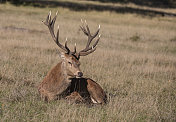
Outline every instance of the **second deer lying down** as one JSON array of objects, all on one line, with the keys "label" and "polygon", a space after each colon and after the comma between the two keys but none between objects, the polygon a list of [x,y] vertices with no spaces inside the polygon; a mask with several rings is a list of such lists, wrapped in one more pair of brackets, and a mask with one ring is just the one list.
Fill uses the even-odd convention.
[{"label": "second deer lying down", "polygon": [[40,84],[38,88],[38,90],[41,96],[41,98],[45,100],[45,101],[49,101],[58,99],[61,97],[63,97],[67,99],[73,99],[76,101],[80,101],[92,103],[105,104],[107,99],[105,93],[99,84],[98,84],[91,79],[87,78],[82,78],[83,74],[80,69],[80,64],[79,60],[81,56],[85,56],[95,51],[96,50],[96,46],[99,40],[100,40],[100,35],[98,38],[95,42],[91,48],[90,45],[93,39],[98,35],[100,27],[98,29],[94,35],[91,35],[88,25],[86,23],[86,28],[84,25],[80,27],[84,34],[88,36],[88,40],[87,44],[85,48],[79,52],[77,52],[76,48],[76,44],[74,50],[75,51],[70,51],[70,50],[67,45],[67,40],[64,47],[59,41],[59,27],[55,36],[54,31],[54,26],[56,19],[57,13],[56,15],[52,20],[51,17],[51,12],[50,12],[44,24],[48,26],[51,35],[56,44],[66,53],[61,53],[61,55],[62,61],[50,70],[44,79]]}]

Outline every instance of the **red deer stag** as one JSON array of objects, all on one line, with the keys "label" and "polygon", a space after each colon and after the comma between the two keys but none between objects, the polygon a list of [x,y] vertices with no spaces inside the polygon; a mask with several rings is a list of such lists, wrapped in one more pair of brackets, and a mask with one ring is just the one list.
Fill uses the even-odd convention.
[{"label": "red deer stag", "polygon": [[69,49],[67,45],[67,40],[64,47],[59,41],[59,25],[58,28],[56,36],[54,33],[54,25],[56,20],[57,14],[56,12],[56,16],[52,19],[51,18],[51,12],[50,12],[47,17],[46,21],[44,22],[43,22],[49,29],[51,35],[56,44],[63,50],[67,53],[61,53],[61,55],[62,61],[50,70],[44,79],[40,84],[38,88],[38,90],[41,96],[41,98],[45,100],[45,101],[49,101],[58,99],[61,97],[63,97],[70,100],[71,99],[75,99],[75,101],[89,101],[89,103],[92,103],[105,104],[107,99],[106,95],[102,88],[94,81],[88,78],[82,78],[83,74],[80,69],[80,61],[79,63],[80,56],[85,56],[95,51],[96,50],[96,46],[100,39],[100,35],[98,38],[95,42],[91,48],[90,44],[94,38],[98,35],[100,28],[100,26],[94,35],[91,35],[88,25],[86,23],[86,29],[84,25],[80,26],[81,29],[88,38],[88,40],[87,44],[85,48],[79,52],[77,52],[76,48],[76,44],[73,52]]}]

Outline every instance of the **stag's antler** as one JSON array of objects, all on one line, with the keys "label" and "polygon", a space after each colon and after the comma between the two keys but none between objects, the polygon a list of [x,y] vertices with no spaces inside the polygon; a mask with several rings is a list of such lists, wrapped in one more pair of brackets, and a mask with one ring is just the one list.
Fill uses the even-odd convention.
[{"label": "stag's antler", "polygon": [[54,18],[52,20],[51,17],[51,11],[50,11],[47,17],[45,22],[42,22],[47,26],[48,26],[50,33],[53,39],[58,46],[62,49],[68,53],[66,54],[74,55],[79,59],[80,56],[85,56],[95,51],[96,50],[96,46],[98,43],[100,39],[100,34],[97,40],[95,42],[92,47],[89,47],[92,41],[98,34],[100,29],[100,24],[98,30],[94,33],[96,34],[91,35],[90,30],[85,20],[86,28],[85,27],[83,22],[82,21],[83,25],[81,26],[80,27],[82,31],[83,31],[86,36],[88,36],[88,41],[86,46],[85,49],[81,50],[78,54],[76,51],[76,43],[74,49],[73,53],[72,50],[71,52],[67,45],[67,37],[66,39],[65,46],[62,45],[59,41],[59,25],[57,30],[57,34],[55,37],[54,30],[54,26],[56,19],[58,11],[57,13],[56,11],[56,14]]},{"label": "stag's antler", "polygon": [[66,39],[65,46],[62,45],[59,41],[59,25],[57,30],[57,34],[55,37],[54,30],[54,26],[57,16],[58,11],[57,13],[56,11],[56,14],[54,18],[52,20],[51,17],[51,11],[50,11],[47,17],[45,22],[42,22],[47,26],[48,26],[50,33],[53,39],[58,46],[69,54],[75,54],[76,52],[76,47],[75,45],[74,52],[71,52],[67,45],[67,37]]},{"label": "stag's antler", "polygon": [[95,51],[96,50],[96,46],[98,43],[100,39],[100,35],[101,36],[100,34],[98,38],[96,41],[93,45],[92,47],[89,47],[92,41],[98,34],[100,29],[100,24],[98,30],[92,35],[91,36],[90,30],[86,21],[85,20],[86,28],[85,27],[83,22],[82,21],[83,25],[81,26],[80,27],[82,31],[83,31],[86,36],[88,36],[88,41],[86,46],[85,49],[81,50],[78,54],[80,56],[85,56]]}]

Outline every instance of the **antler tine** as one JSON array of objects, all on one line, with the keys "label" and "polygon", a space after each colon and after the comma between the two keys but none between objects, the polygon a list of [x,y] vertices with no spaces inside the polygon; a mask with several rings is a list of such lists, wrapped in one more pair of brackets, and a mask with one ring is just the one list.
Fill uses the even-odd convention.
[{"label": "antler tine", "polygon": [[67,50],[69,55],[70,51],[70,50],[67,45],[67,37],[65,43],[65,47]]},{"label": "antler tine", "polygon": [[57,34],[55,37],[54,30],[54,26],[57,16],[58,11],[57,13],[56,11],[56,14],[54,18],[52,20],[51,17],[51,11],[50,11],[47,17],[45,22],[42,22],[47,26],[48,26],[50,33],[53,39],[58,46],[62,49],[68,53],[70,52],[68,51],[70,51],[68,47],[64,47],[59,41],[59,25],[57,30]]},{"label": "antler tine", "polygon": [[83,27],[85,26],[80,26],[81,30],[85,33],[84,34],[88,36],[88,34],[85,28]]},{"label": "antler tine", "polygon": [[85,49],[84,49],[79,52],[80,56],[85,56],[85,53],[87,55],[95,51],[97,49],[95,48],[98,43],[100,39],[100,35],[101,36],[100,34],[98,38],[96,41],[93,45],[92,47],[89,47],[92,41],[98,34],[100,29],[100,24],[97,31],[92,35],[91,35],[89,27],[87,23],[86,22],[85,20],[86,27],[85,29],[84,25],[80,26],[82,30],[85,34],[86,35],[88,36],[88,41]]},{"label": "antler tine", "polygon": [[98,28],[98,29],[92,37],[93,38],[95,38],[98,34],[100,30],[100,24]]},{"label": "antler tine", "polygon": [[[99,35],[98,39],[96,41],[93,45],[92,47],[95,48],[98,43],[100,39],[101,35]],[[88,47],[86,51],[88,51],[92,48],[90,46],[89,49]]]},{"label": "antler tine", "polygon": [[[54,32],[54,26],[57,16],[58,11],[57,11],[55,16],[52,20],[51,22],[51,15],[50,13],[50,17],[51,29],[52,27]],[[51,12],[51,11],[50,10],[50,12]]]},{"label": "antler tine", "polygon": [[87,33],[91,36],[89,28],[87,23],[85,19],[86,29],[87,27]]},{"label": "antler tine", "polygon": [[95,51],[96,49],[96,47],[92,48],[94,47],[92,46],[91,50],[87,52],[79,52],[79,56],[85,56]]},{"label": "antler tine", "polygon": [[[89,47],[87,48],[86,48],[80,52],[86,52],[92,49],[93,48],[95,48],[98,43],[100,39],[101,35],[100,34],[97,40],[96,40],[92,47],[87,46]],[[89,43],[89,45],[90,45],[90,44]]]},{"label": "antler tine", "polygon": [[41,21],[47,26],[48,26],[50,17],[51,16],[50,13],[51,15],[50,11],[49,13],[44,23],[44,21]]},{"label": "antler tine", "polygon": [[[83,27],[87,34],[86,34],[88,37],[88,41],[86,47],[87,48],[88,48],[90,44],[93,39],[91,34],[90,31],[89,27],[85,19],[86,29],[85,29],[84,25]],[[84,31],[84,33],[85,33],[85,32]]]}]

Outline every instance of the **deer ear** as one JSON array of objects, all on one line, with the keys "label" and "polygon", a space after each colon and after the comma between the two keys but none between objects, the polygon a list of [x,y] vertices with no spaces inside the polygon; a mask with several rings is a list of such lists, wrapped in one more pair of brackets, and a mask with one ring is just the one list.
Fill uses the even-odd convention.
[{"label": "deer ear", "polygon": [[65,60],[63,59],[65,59],[65,55],[62,51],[60,54],[61,59]]}]

